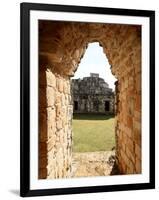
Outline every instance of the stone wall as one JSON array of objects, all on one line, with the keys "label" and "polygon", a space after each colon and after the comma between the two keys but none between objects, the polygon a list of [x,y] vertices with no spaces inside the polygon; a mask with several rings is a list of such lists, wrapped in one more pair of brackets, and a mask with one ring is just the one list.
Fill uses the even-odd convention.
[{"label": "stone wall", "polygon": [[104,80],[105,79],[99,78],[99,74],[97,74],[91,73],[89,77],[85,77],[82,79],[72,79],[71,83],[72,99],[74,107],[73,113],[93,113],[110,114],[114,114],[114,94],[112,90]]},{"label": "stone wall", "polygon": [[72,127],[71,127],[72,109],[70,91],[70,82],[67,77],[63,77],[57,74],[53,73],[50,69],[41,67],[39,74],[39,178],[56,178],[69,177],[71,172],[71,168],[72,162],[71,164],[72,152]]},{"label": "stone wall", "polygon": [[[70,91],[70,85],[69,80],[74,74],[86,50],[88,43],[98,41],[103,48],[103,50],[106,55],[111,66],[111,71],[117,79],[116,88],[117,92],[116,97],[116,151],[119,169],[121,173],[128,174],[141,173],[141,27],[134,25],[104,24],[92,23],[43,21],[39,21],[39,65],[40,76],[39,80],[40,84],[39,113],[39,131],[40,135],[39,140],[40,153],[39,164],[40,169],[39,174],[39,178],[53,178],[70,176],[71,166],[71,120],[72,110]],[[64,87],[68,88],[65,91]]]},{"label": "stone wall", "polygon": [[122,54],[126,55],[128,52],[128,56],[124,59],[123,57],[122,63],[122,67],[123,71],[121,71],[118,79],[116,91],[117,97],[117,102],[116,125],[116,136],[117,154],[119,165],[120,172],[124,174],[128,174],[141,173],[141,114],[141,43],[140,38],[138,34],[130,34],[125,44],[123,49]]}]

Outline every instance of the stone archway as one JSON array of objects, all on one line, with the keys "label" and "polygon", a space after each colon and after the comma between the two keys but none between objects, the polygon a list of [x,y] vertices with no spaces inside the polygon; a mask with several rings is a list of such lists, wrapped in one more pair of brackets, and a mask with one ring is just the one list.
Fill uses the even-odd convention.
[{"label": "stone archway", "polygon": [[118,80],[116,83],[116,124],[115,133],[116,135],[117,161],[120,173],[127,174],[141,173],[141,30],[140,26],[92,23],[43,21],[39,21],[39,178],[55,178],[70,177],[72,162],[72,131],[71,122],[73,110],[71,97],[70,84],[70,77],[73,76],[87,47],[88,43],[98,41],[103,48],[103,50],[107,57],[111,66],[111,71]]}]

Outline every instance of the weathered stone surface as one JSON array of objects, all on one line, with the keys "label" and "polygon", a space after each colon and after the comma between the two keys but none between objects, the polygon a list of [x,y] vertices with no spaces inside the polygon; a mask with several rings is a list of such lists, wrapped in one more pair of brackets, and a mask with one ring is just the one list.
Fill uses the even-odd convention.
[{"label": "weathered stone surface", "polygon": [[[55,22],[47,21],[39,21],[39,107],[39,113],[43,113],[39,118],[39,142],[40,148],[39,165],[39,178],[49,178],[70,177],[72,158],[72,148],[71,150],[72,138],[71,122],[72,114],[72,105],[70,83],[70,77],[74,75],[79,63],[85,52],[89,42],[98,41],[103,48],[104,53],[107,55],[111,68],[112,72],[118,80],[116,84],[115,106],[116,122],[115,128],[116,132],[116,148],[118,163],[120,171],[124,174],[141,173],[141,88],[141,26],[129,25],[106,24],[71,22]],[[41,155],[46,156],[49,160],[41,158]],[[54,108],[52,112],[47,108]]]},{"label": "weathered stone surface", "polygon": [[47,106],[49,107],[50,106],[54,106],[55,98],[55,92],[54,88],[48,86],[47,89],[47,95],[46,93],[47,97]]},{"label": "weathered stone surface", "polygon": [[57,130],[63,129],[62,128],[62,120],[59,118],[57,118],[56,121],[56,126]]},{"label": "weathered stone surface", "polygon": [[105,151],[107,152],[101,151],[103,152],[91,152],[77,153],[73,153],[73,165],[72,176],[75,177],[80,177],[97,176],[107,176],[112,174],[115,156],[115,152],[113,151]]},{"label": "weathered stone surface", "polygon": [[59,78],[57,80],[57,87],[59,92],[63,92],[63,87],[64,83],[63,85],[63,79]]},{"label": "weathered stone surface", "polygon": [[47,69],[46,74],[47,79],[46,77],[47,82],[47,86],[49,86],[55,88],[56,88],[56,77],[55,76],[50,69]]}]

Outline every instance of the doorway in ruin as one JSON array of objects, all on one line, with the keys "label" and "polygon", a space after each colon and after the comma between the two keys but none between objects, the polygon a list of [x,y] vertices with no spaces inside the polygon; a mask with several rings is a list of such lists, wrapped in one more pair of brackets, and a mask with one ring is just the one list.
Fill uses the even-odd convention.
[{"label": "doorway in ruin", "polygon": [[110,102],[109,101],[105,101],[105,111],[110,111]]},{"label": "doorway in ruin", "polygon": [[74,111],[78,111],[78,101],[74,101],[74,108],[73,106]]},{"label": "doorway in ruin", "polygon": [[[111,73],[110,66],[102,48],[98,42],[92,42],[94,43],[89,43],[84,55],[79,64],[74,76],[71,79],[71,92],[73,105],[72,134],[73,141],[72,147],[73,156],[72,177],[79,177],[102,176],[111,175],[113,167],[115,160],[115,115],[114,111],[115,95],[115,84],[116,79],[114,77]],[[77,107],[77,101],[78,103],[78,110]]]},{"label": "doorway in ruin", "polygon": [[[73,104],[71,92],[71,77],[73,77],[86,50],[89,43],[98,41],[103,48],[103,51],[107,57],[111,66],[111,71],[117,80],[115,90],[116,90],[115,101],[115,131],[116,161],[120,174],[132,174],[141,173],[141,26],[137,25],[108,24],[98,23],[74,22],[39,20],[39,179],[48,179],[72,177],[72,168],[73,164],[72,149],[72,126]],[[89,106],[84,104],[88,111],[94,106],[93,103]],[[105,100],[105,109],[109,108]]]}]

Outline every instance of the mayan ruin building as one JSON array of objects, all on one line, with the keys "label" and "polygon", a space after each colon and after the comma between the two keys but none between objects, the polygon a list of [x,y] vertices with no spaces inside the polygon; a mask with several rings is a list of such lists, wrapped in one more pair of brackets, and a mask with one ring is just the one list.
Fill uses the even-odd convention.
[{"label": "mayan ruin building", "polygon": [[109,114],[113,114],[114,112],[114,93],[107,83],[103,80],[105,79],[99,77],[99,74],[94,73],[90,73],[90,77],[85,77],[82,79],[72,79],[71,86],[72,93],[73,99],[73,112],[76,113],[94,113]]}]

